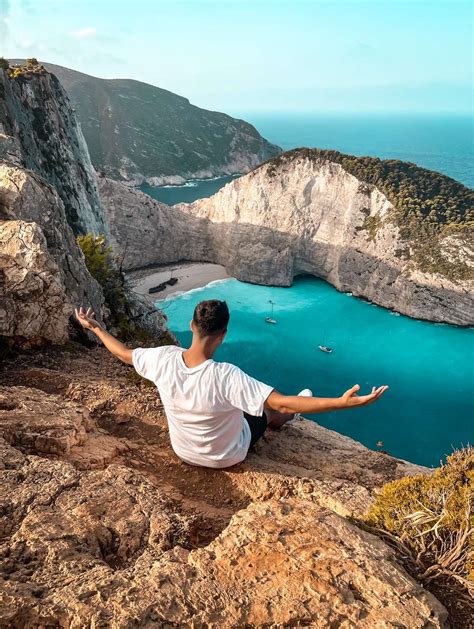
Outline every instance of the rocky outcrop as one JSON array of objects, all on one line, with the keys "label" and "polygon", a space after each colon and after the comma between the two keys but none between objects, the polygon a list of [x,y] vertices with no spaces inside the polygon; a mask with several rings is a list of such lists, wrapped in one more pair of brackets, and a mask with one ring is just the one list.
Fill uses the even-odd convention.
[{"label": "rocky outcrop", "polygon": [[[229,184],[211,198],[173,208],[197,217],[207,219],[213,224],[215,261],[225,265],[228,272],[239,279],[257,283],[289,286],[297,274],[309,273],[328,281],[341,291],[350,291],[377,304],[416,318],[466,325],[474,324],[473,298],[474,280],[453,280],[442,269],[426,272],[415,263],[413,253],[417,233],[412,236],[413,240],[404,237],[399,226],[391,219],[395,212],[393,204],[376,186],[368,185],[348,172],[343,166],[323,157],[311,159],[305,152],[295,153],[262,166],[248,175]],[[472,240],[465,238],[462,246],[471,250],[470,258],[462,253],[462,265],[473,259]]]},{"label": "rocky outcrop", "polygon": [[144,267],[155,264],[166,263],[187,259],[192,260],[203,261],[207,259],[210,241],[207,227],[210,221],[197,219],[157,201],[140,191],[100,175],[98,181],[99,192],[110,229],[110,241],[115,251],[120,257],[123,268],[127,270]]},{"label": "rocky outcrop", "polygon": [[[95,173],[92,168],[86,146],[68,100],[56,78],[38,66],[32,71],[25,68],[18,77],[10,76],[0,69],[0,91],[3,96],[0,106],[0,214],[2,243],[15,236],[3,253],[2,263],[6,265],[4,286],[0,290],[2,320],[0,335],[20,341],[22,345],[42,341],[58,343],[67,340],[68,320],[74,307],[83,304],[92,306],[100,320],[110,314],[105,306],[102,289],[87,270],[84,257],[76,241],[74,230],[108,233],[108,226],[99,200]],[[165,318],[150,302],[137,296],[125,287],[128,296],[131,320],[157,338],[166,330]],[[30,225],[27,245],[19,240],[19,231],[4,221],[24,221]]]},{"label": "rocky outcrop", "polygon": [[[76,242],[73,232],[68,223],[63,204],[56,190],[35,173],[7,163],[0,163],[0,220],[19,220],[37,224],[46,239],[47,250],[56,263],[57,283],[63,286],[70,305],[91,304],[97,313],[101,313],[103,309],[103,297],[101,288],[91,276],[85,265],[84,257]],[[8,230],[8,223],[3,223],[4,230]],[[33,272],[36,270],[33,265],[29,271]],[[59,327],[64,330],[64,322]],[[64,314],[61,308],[58,312]],[[71,314],[71,309],[66,318]]]},{"label": "rocky outcrop", "polygon": [[57,77],[68,93],[80,122],[94,167],[114,179],[136,184],[147,182],[151,185],[177,184],[193,178],[209,178],[221,175],[247,172],[263,161],[280,153],[281,149],[264,139],[251,124],[222,113],[206,110],[192,105],[188,99],[163,89],[139,81],[123,79],[101,79],[46,62],[45,67]]},{"label": "rocky outcrop", "polygon": [[57,264],[49,253],[43,233],[36,223],[26,223],[22,221],[0,221],[0,335],[22,340],[28,339],[29,344],[33,344],[48,341],[55,343],[63,343],[68,337],[67,323],[71,310],[71,305],[67,299]]},{"label": "rocky outcrop", "polygon": [[[474,254],[469,223],[458,233],[438,236],[435,246],[437,261],[429,271],[417,262],[416,252],[418,232],[407,236],[395,219],[396,207],[379,188],[356,177],[329,156],[296,151],[261,166],[251,173],[228,184],[210,198],[169,208],[135,191],[125,192],[123,186],[103,179],[99,186],[115,245],[125,249],[125,264],[129,268],[182,260],[207,261],[224,265],[229,274],[241,280],[261,284],[289,286],[298,274],[308,273],[327,280],[337,288],[412,317],[469,326],[474,323],[472,303]],[[421,170],[412,165],[404,181],[405,185],[415,185],[409,178]],[[464,274],[458,277],[451,271],[460,268]]]},{"label": "rocky outcrop", "polygon": [[50,624],[66,626],[215,626],[225,628],[244,626],[388,627],[395,624],[408,627],[446,627],[447,613],[443,606],[405,571],[400,557],[387,544],[343,517],[361,515],[371,503],[374,492],[384,482],[421,469],[381,453],[369,451],[361,445],[304,419],[268,435],[244,463],[228,470],[210,470],[182,464],[170,449],[166,424],[155,389],[130,380],[129,369],[100,349],[70,352],[51,350],[11,361],[0,374],[0,481],[4,490],[0,499],[0,625],[28,627]]},{"label": "rocky outcrop", "polygon": [[55,188],[64,205],[67,219],[74,231],[104,233],[107,229],[99,199],[93,170],[83,135],[66,94],[56,77],[44,71],[26,72],[15,78],[8,76],[6,71],[0,69],[0,132],[3,137],[0,144],[7,144],[0,152],[5,156],[15,157],[13,162],[39,174],[44,180]]}]

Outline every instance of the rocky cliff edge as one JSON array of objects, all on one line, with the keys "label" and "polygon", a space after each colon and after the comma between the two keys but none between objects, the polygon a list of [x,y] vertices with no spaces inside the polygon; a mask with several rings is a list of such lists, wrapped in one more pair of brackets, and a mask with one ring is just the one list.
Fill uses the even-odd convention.
[{"label": "rocky cliff edge", "polygon": [[295,421],[280,431],[268,433],[245,463],[228,470],[207,470],[182,464],[170,449],[165,419],[157,393],[101,349],[68,351],[51,349],[11,361],[0,375],[0,434],[2,495],[0,513],[0,625],[26,628],[52,624],[65,627],[104,626],[115,628],[207,625],[222,628],[241,626],[388,627],[446,627],[447,613],[443,606],[405,571],[399,556],[380,539],[356,526],[347,516],[360,516],[371,503],[376,489],[385,481],[421,471],[418,467],[367,449],[353,441],[306,420]]}]

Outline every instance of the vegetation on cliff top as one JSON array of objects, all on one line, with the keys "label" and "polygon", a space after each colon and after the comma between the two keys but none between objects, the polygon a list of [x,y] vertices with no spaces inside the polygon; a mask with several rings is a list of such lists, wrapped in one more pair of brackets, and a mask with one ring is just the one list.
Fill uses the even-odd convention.
[{"label": "vegetation on cliff top", "polygon": [[456,617],[461,612],[474,613],[474,519],[473,498],[474,476],[474,448],[468,447],[453,453],[448,457],[446,463],[432,473],[403,478],[386,484],[379,493],[367,517],[367,523],[395,545],[409,561],[416,576],[426,587],[431,588]]},{"label": "vegetation on cliff top", "polygon": [[25,63],[11,66],[8,60],[2,57],[0,60],[0,68],[6,71],[9,78],[15,79],[20,77],[28,79],[34,74],[45,74],[46,70],[44,66],[38,62],[37,58],[32,58],[26,59]]},{"label": "vegetation on cliff top", "polygon": [[[374,186],[385,194],[396,210],[385,218],[399,227],[401,237],[408,241],[414,252],[414,261],[422,271],[441,273],[454,280],[471,279],[473,271],[468,265],[456,260],[449,260],[441,251],[441,239],[450,236],[462,242],[472,237],[474,226],[474,190],[440,173],[428,170],[411,163],[395,160],[384,160],[372,157],[357,157],[330,150],[300,148],[285,153],[268,162],[268,171],[271,176],[276,174],[277,167],[300,157],[312,160],[323,160],[339,164],[349,173],[368,186],[367,193]],[[373,225],[368,221],[366,227],[369,238],[374,239]],[[383,225],[381,221],[377,229]]]}]

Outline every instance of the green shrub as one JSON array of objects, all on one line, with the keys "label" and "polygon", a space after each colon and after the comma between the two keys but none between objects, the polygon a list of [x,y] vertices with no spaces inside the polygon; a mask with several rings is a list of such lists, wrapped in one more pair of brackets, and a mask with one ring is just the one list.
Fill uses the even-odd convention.
[{"label": "green shrub", "polygon": [[2,57],[0,59],[0,69],[7,70],[8,70],[10,66],[8,60]]},{"label": "green shrub", "polygon": [[125,279],[113,255],[112,248],[108,245],[103,235],[95,236],[91,233],[77,237],[77,241],[85,257],[86,267],[102,288],[105,301],[110,313],[107,323],[117,329],[120,337],[125,340],[132,340],[138,344],[157,345],[175,344],[174,338],[166,331],[158,340],[146,330],[132,322],[131,308],[125,293]]},{"label": "green shrub", "polygon": [[116,273],[112,252],[112,248],[106,244],[104,235],[96,236],[90,233],[83,236],[78,236],[77,241],[85,257],[87,267],[92,276],[104,287],[113,277]]},{"label": "green shrub", "polygon": [[456,601],[469,609],[469,613],[474,613],[474,521],[473,498],[474,472],[474,449],[470,446],[454,452],[447,459],[446,463],[432,473],[403,478],[386,484],[379,493],[365,521],[398,547],[409,560],[419,580],[441,598],[445,595],[451,593],[444,602],[448,608]]},{"label": "green shrub", "polygon": [[102,287],[106,304],[110,311],[110,323],[119,330],[120,335],[125,338],[129,337],[131,333],[128,316],[128,306],[124,290],[124,279],[122,274],[116,266],[111,247],[107,244],[103,235],[95,236],[91,233],[77,237],[77,241],[84,254],[86,265],[90,273]]},{"label": "green shrub", "polygon": [[30,66],[34,66],[39,65],[38,62],[39,61],[35,58],[27,58],[25,64],[26,67]]}]

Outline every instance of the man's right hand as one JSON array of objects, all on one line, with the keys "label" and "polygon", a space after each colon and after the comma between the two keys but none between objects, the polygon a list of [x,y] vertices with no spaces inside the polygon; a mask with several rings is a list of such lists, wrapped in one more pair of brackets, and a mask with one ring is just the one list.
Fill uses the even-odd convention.
[{"label": "man's right hand", "polygon": [[89,330],[94,331],[101,328],[100,324],[96,320],[94,311],[90,307],[85,312],[81,305],[80,309],[75,308],[75,313],[76,317],[79,322],[84,328]]},{"label": "man's right hand", "polygon": [[81,306],[79,309],[75,309],[75,316],[83,327],[95,333],[109,351],[123,362],[130,365],[133,365],[133,350],[129,349],[121,342],[110,334],[96,321],[94,311],[89,307],[86,312]]},{"label": "man's right hand", "polygon": [[371,394],[359,396],[357,392],[361,389],[359,385],[354,385],[353,387],[344,393],[341,397],[345,408],[350,408],[360,406],[364,406],[372,403],[379,399],[389,387],[386,384],[377,388],[373,386]]}]

